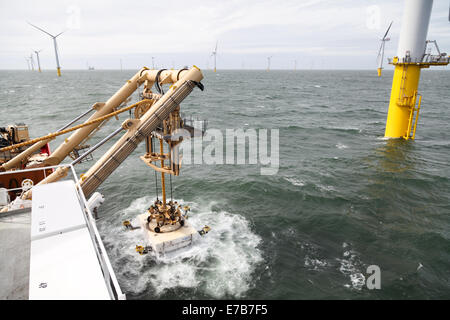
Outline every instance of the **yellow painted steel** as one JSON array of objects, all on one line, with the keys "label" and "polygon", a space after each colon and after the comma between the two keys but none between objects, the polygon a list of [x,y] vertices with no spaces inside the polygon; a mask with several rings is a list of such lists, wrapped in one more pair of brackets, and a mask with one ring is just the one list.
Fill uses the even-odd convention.
[{"label": "yellow painted steel", "polygon": [[57,69],[57,75],[60,76],[61,76],[61,71],[59,67]]},{"label": "yellow painted steel", "polygon": [[382,68],[377,68],[378,76],[379,77],[381,77],[382,73]]},{"label": "yellow painted steel", "polygon": [[412,115],[414,111],[420,75],[420,71],[423,66],[415,64],[395,64],[395,69],[393,78],[389,108],[386,124],[385,137],[392,138],[397,138],[408,137],[409,139],[410,134]]}]

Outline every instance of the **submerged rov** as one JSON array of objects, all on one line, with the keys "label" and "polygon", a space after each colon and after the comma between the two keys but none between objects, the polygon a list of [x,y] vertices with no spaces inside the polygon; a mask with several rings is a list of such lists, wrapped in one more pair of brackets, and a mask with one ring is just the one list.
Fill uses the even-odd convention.
[{"label": "submerged rov", "polygon": [[[138,215],[137,219],[143,234],[146,245],[144,246],[136,245],[136,251],[141,255],[152,251],[157,258],[173,252],[177,250],[191,246],[197,237],[202,236],[210,231],[210,227],[206,226],[198,231],[187,222],[187,210],[183,213],[179,205],[175,202],[170,201],[164,207],[161,201],[157,200],[149,209],[148,212]],[[124,221],[124,225],[131,226],[128,221]],[[127,228],[134,229],[133,226]]]}]

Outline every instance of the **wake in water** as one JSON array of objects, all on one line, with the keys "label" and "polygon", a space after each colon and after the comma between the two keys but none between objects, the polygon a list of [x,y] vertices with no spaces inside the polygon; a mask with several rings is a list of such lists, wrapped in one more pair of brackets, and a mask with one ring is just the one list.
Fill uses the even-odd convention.
[{"label": "wake in water", "polygon": [[[120,222],[130,218],[133,225],[138,225],[133,219],[139,214],[143,213],[154,199],[150,197],[143,197],[133,201],[129,207],[114,217],[115,228],[110,226],[102,228],[102,235],[122,289],[126,293],[140,294],[147,293],[156,297],[160,296],[169,290],[186,289],[194,289],[203,295],[219,298],[230,296],[238,298],[243,296],[252,286],[252,274],[258,264],[262,262],[262,254],[258,248],[262,238],[252,232],[249,221],[240,215],[212,209],[215,205],[212,201],[206,205],[175,200],[191,207],[188,221],[195,229],[200,230],[205,224],[213,228],[210,232],[196,241],[192,247],[181,250],[174,256],[162,258],[157,261],[149,254],[141,256],[135,252],[135,245],[144,245],[142,233],[140,229],[129,231],[122,227]],[[103,220],[100,225],[111,222]]]}]

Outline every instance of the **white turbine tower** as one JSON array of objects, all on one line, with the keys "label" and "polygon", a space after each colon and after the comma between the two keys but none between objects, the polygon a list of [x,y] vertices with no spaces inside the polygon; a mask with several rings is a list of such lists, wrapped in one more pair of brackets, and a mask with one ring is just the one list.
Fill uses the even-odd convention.
[{"label": "white turbine tower", "polygon": [[30,62],[28,57],[25,57],[26,63],[27,61],[27,66],[28,70],[32,69],[30,67]]},{"label": "white turbine tower", "polygon": [[66,31],[64,31],[59,33],[60,34],[54,35],[53,35],[42,29],[28,22],[28,24],[29,24],[35,28],[45,33],[51,37],[52,37],[54,46],[56,61],[57,71],[57,75],[60,76],[61,76],[61,70],[59,62],[58,52],[56,38]]},{"label": "white turbine tower", "polygon": [[35,50],[33,51],[35,52],[37,59],[38,67],[38,71],[41,72],[40,60],[39,55],[39,54],[42,50],[37,51]]},{"label": "white turbine tower", "polygon": [[384,56],[385,42],[390,40],[389,36],[388,38],[387,36],[390,29],[392,25],[393,21],[392,20],[384,35],[382,39],[381,40],[381,45],[378,54],[378,67],[377,72],[378,70],[378,76],[380,77],[381,75]]},{"label": "white turbine tower", "polygon": [[211,55],[212,56],[214,56],[214,72],[216,72],[216,63],[217,51],[218,41],[216,41],[216,45],[214,50]]},{"label": "white turbine tower", "polygon": [[272,56],[268,56],[270,57],[267,57],[268,62],[267,71],[270,71],[270,67],[271,61]]}]

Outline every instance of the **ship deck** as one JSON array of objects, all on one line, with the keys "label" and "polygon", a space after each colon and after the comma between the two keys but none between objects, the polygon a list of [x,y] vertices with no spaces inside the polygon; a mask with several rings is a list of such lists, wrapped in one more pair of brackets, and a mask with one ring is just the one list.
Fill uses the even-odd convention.
[{"label": "ship deck", "polygon": [[[116,278],[91,212],[81,188],[77,184],[77,175],[72,166],[68,166],[72,173],[72,179],[68,178],[64,180],[32,187],[32,202],[27,205],[32,207],[14,210],[19,203],[10,203],[7,208],[11,211],[0,213],[0,300],[39,300],[92,299],[96,300],[111,299],[125,299]],[[47,167],[0,173],[0,176],[8,174],[16,175],[42,170],[46,171],[57,167]],[[7,193],[13,189],[6,189]]]},{"label": "ship deck", "polygon": [[0,265],[0,300],[6,300],[10,299],[19,300],[26,300],[29,296],[30,249],[31,208],[27,208],[6,213],[0,216]]}]

